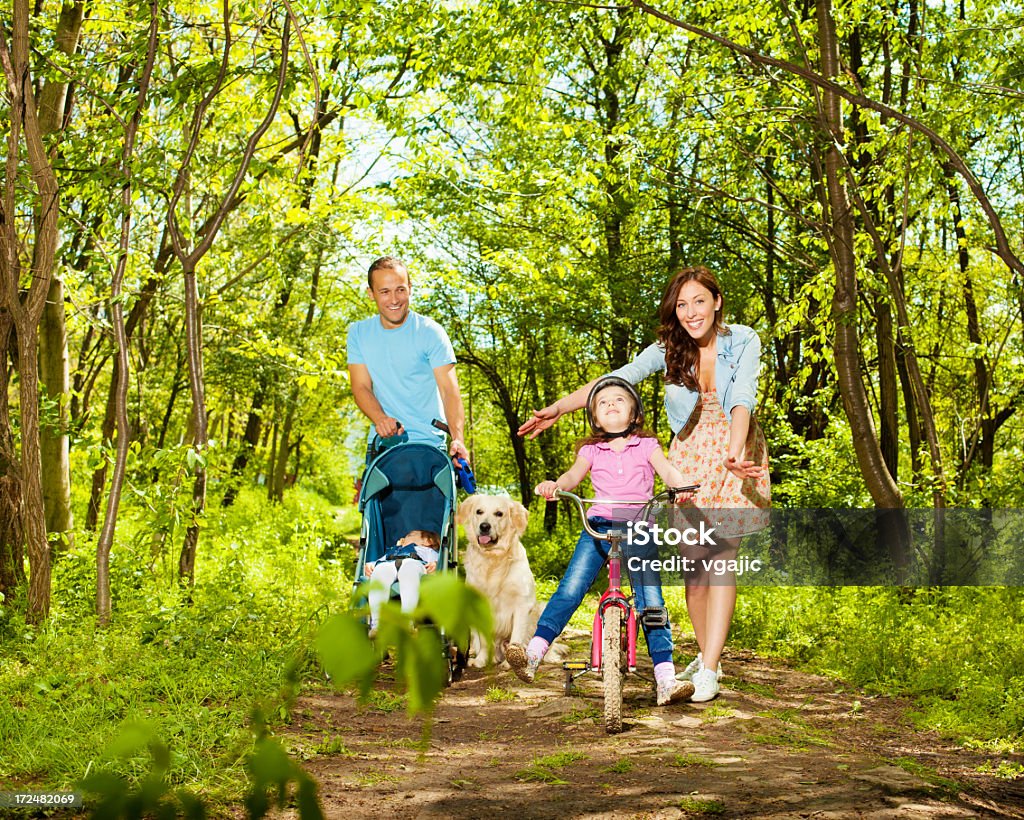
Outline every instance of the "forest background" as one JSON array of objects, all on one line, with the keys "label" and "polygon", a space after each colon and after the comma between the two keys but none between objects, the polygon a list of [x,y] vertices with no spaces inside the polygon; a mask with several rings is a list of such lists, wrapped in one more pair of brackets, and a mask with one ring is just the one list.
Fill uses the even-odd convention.
[{"label": "forest background", "polygon": [[[653,339],[656,306],[668,274],[684,264],[704,263],[721,276],[728,320],[756,327],[765,347],[758,415],[769,439],[776,506],[1020,509],[1024,386],[1024,56],[1020,3],[730,1],[603,5],[558,2],[118,3],[14,1],[0,11],[5,149],[0,247],[0,631],[5,659],[0,724],[9,738],[0,775],[6,782],[76,782],[122,720],[146,718],[175,743],[170,778],[237,798],[236,768],[255,740],[241,718],[258,700],[274,721],[289,718],[277,684],[301,677],[319,614],[346,606],[352,556],[345,539],[359,527],[351,505],[366,429],[348,390],[344,339],[348,323],[373,312],[364,292],[367,261],[387,251],[407,259],[416,308],[446,326],[456,347],[477,480],[521,499],[535,512],[527,541],[538,577],[558,577],[573,527],[531,497],[533,483],[564,470],[583,420],[570,418],[532,444],[513,435],[528,413],[634,355]],[[973,743],[1014,750],[1024,729],[1024,652],[1018,640],[1024,601],[1017,588],[807,589],[744,592],[733,638],[869,685],[919,696],[923,719]],[[642,385],[654,427],[667,436],[658,383]],[[136,777],[145,765],[126,755],[114,768]],[[74,729],[56,730],[54,713],[74,716]]]}]

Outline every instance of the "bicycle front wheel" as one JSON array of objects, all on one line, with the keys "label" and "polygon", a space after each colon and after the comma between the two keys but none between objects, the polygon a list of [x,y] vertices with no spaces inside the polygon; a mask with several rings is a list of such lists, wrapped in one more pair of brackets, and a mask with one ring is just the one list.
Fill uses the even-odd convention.
[{"label": "bicycle front wheel", "polygon": [[622,618],[618,607],[610,606],[602,614],[602,670],[604,702],[604,715],[606,733],[617,733],[622,731],[622,687],[621,642]]}]

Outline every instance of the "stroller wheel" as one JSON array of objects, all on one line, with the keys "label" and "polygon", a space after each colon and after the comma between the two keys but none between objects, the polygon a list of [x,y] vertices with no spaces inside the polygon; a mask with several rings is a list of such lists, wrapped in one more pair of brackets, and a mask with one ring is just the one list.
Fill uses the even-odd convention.
[{"label": "stroller wheel", "polygon": [[465,657],[461,650],[456,650],[456,656],[454,661],[450,661],[451,673],[451,679],[453,683],[462,679],[467,665]]},{"label": "stroller wheel", "polygon": [[447,684],[449,685],[462,679],[467,663],[466,655],[453,643],[448,645],[446,652],[448,671]]}]

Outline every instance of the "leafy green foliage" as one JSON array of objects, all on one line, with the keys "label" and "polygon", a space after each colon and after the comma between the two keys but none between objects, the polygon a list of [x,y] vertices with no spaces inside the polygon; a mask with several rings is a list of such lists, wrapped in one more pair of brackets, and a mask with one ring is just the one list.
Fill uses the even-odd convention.
[{"label": "leafy green foliage", "polygon": [[840,677],[872,691],[918,697],[920,723],[962,740],[1009,738],[1018,743],[1024,734],[1024,651],[1016,637],[1024,615],[1024,594],[1017,588],[962,588],[907,590],[888,588],[798,588],[742,589],[730,638],[766,653],[790,657],[817,671]]},{"label": "leafy green foliage", "polygon": [[393,649],[396,657],[395,675],[404,687],[407,711],[412,715],[429,713],[449,678],[449,667],[455,660],[457,648],[467,649],[471,629],[488,636],[493,630],[489,604],[483,596],[452,573],[427,575],[422,580],[419,607],[408,616],[402,614],[395,602],[389,602],[382,608],[377,634],[371,643],[364,622],[355,614],[347,612],[334,615],[319,631],[315,644],[325,670],[335,685],[341,688],[356,685],[364,699],[368,698],[378,673],[380,657],[386,650]]},{"label": "leafy green foliage", "polygon": [[[126,727],[107,749],[106,756],[121,758],[133,756],[140,748],[147,747],[152,756],[150,771],[135,784],[127,778],[102,769],[85,777],[79,785],[92,799],[92,817],[112,820],[145,816],[164,817],[181,817],[198,820],[208,816],[207,801],[184,789],[171,790],[166,775],[171,763],[170,748],[157,737],[153,727],[140,724]],[[318,801],[316,782],[291,759],[277,741],[261,733],[247,757],[245,766],[250,782],[250,790],[245,800],[247,815],[252,820],[265,817],[273,805],[281,808],[293,801],[302,820],[322,820],[323,814]],[[289,786],[294,782],[294,794],[290,793]],[[262,719],[257,716],[256,723],[262,726]]]}]

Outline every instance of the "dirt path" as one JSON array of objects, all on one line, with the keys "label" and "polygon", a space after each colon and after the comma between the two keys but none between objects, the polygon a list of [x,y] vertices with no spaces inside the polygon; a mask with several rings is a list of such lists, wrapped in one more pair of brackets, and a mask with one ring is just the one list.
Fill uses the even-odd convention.
[{"label": "dirt path", "polygon": [[320,783],[322,804],[329,818],[567,818],[681,818],[696,817],[803,818],[1024,818],[1024,780],[1006,781],[976,771],[992,756],[965,751],[931,733],[915,731],[906,717],[910,704],[887,698],[871,698],[821,677],[795,672],[745,652],[730,652],[724,660],[723,694],[713,703],[656,708],[650,685],[633,677],[626,683],[623,733],[607,736],[600,722],[599,680],[593,675],[582,679],[580,697],[564,697],[561,668],[549,665],[533,686],[522,684],[507,672],[490,675],[473,671],[447,691],[439,706],[426,754],[420,755],[420,723],[406,718],[399,697],[385,690],[375,693],[375,705],[359,706],[353,696],[324,693],[305,696],[298,702],[289,742]]}]

